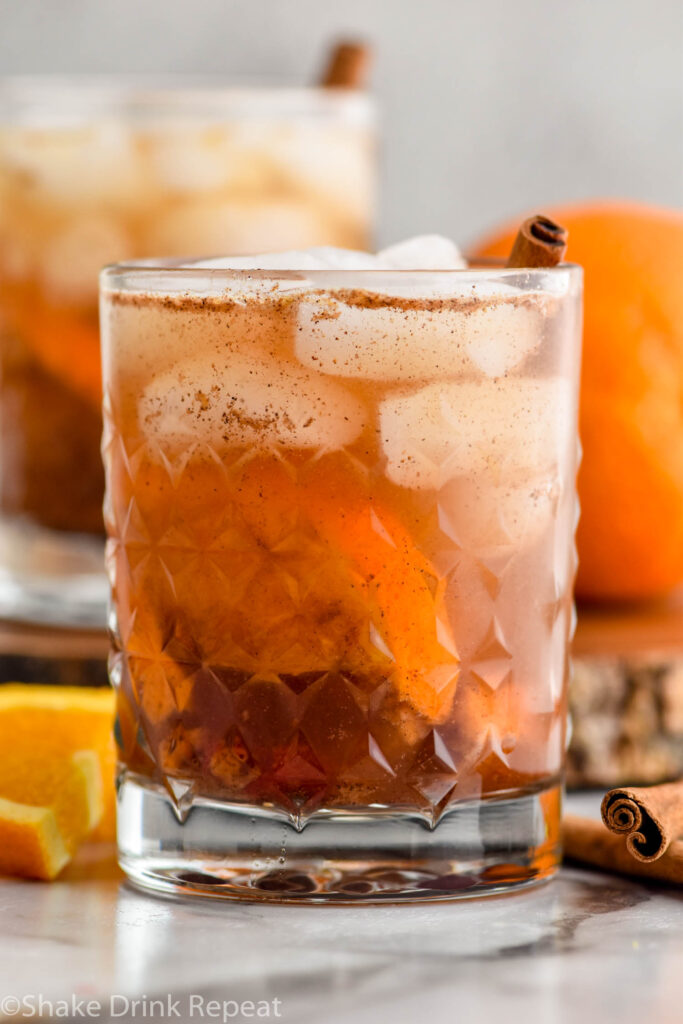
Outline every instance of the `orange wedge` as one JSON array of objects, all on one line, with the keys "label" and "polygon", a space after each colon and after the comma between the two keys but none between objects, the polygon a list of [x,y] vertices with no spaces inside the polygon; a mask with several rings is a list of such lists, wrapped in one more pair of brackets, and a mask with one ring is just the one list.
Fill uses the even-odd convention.
[{"label": "orange wedge", "polygon": [[43,750],[38,745],[27,751],[13,745],[0,753],[0,869],[2,873],[42,879],[53,879],[72,857],[78,846],[99,822],[103,812],[103,788],[99,758],[95,751],[85,750],[70,754]]},{"label": "orange wedge", "polygon": [[[15,756],[25,758],[28,765],[35,752],[45,757],[66,759],[81,750],[94,751],[98,757],[103,785],[103,813],[91,839],[111,841],[115,838],[115,802],[114,779],[116,757],[113,736],[113,726],[115,711],[115,694],[108,688],[49,686],[16,683],[0,685],[0,751],[13,752]],[[5,795],[0,777],[0,797]]]}]

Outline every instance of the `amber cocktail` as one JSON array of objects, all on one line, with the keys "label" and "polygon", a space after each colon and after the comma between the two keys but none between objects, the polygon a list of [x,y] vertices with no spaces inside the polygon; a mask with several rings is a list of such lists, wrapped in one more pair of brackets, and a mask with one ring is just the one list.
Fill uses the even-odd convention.
[{"label": "amber cocktail", "polygon": [[228,89],[220,86],[155,88],[148,84],[71,79],[13,79],[0,84],[0,614],[54,621],[102,625],[107,588],[101,571],[103,478],[100,454],[101,394],[97,302],[98,272],[107,262],[159,253],[170,256],[217,252],[245,253],[322,244],[366,246],[372,220],[374,155],[371,104],[364,94],[349,89]]},{"label": "amber cocktail", "polygon": [[546,878],[557,866],[560,786],[564,752],[567,650],[572,624],[580,271],[566,264],[552,270],[346,271],[307,270],[251,272],[195,266],[111,268],[102,276],[108,560],[114,607],[111,678],[118,691],[120,853],[124,869],[142,885],[217,895],[286,899],[425,899],[480,894]]}]

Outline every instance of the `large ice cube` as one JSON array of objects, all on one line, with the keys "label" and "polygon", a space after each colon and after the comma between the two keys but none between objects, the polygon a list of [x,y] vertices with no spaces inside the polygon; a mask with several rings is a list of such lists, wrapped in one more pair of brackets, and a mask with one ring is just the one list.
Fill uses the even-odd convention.
[{"label": "large ice cube", "polygon": [[354,441],[367,423],[366,411],[360,401],[335,382],[316,376],[291,363],[271,361],[239,353],[233,353],[214,360],[187,358],[165,373],[160,375],[145,389],[139,404],[139,418],[142,429],[150,439],[160,443],[198,441],[212,445],[218,451],[232,445],[251,445],[262,447],[281,445],[298,448],[337,449]]},{"label": "large ice cube", "polygon": [[247,122],[228,125],[197,125],[180,121],[147,134],[144,140],[151,171],[161,187],[180,192],[192,192],[204,189],[227,190],[248,196],[262,196],[266,193],[281,191],[281,175],[267,147],[267,136],[262,127]]},{"label": "large ice cube", "polygon": [[[372,380],[405,381],[453,376],[464,371],[482,371],[490,377],[499,376],[518,366],[541,342],[543,322],[541,306],[497,299],[481,304],[446,300],[439,308],[423,309],[388,299],[386,305],[374,305],[370,299],[367,303],[351,304],[332,295],[300,302],[295,354],[301,362],[324,373]],[[393,282],[386,280],[385,287],[390,290]],[[382,285],[376,281],[373,286],[380,290]]]},{"label": "large ice cube", "polygon": [[[276,251],[244,256],[227,256],[198,261],[197,265],[215,268],[296,270],[303,269],[355,271],[376,270],[444,270],[461,269],[467,266],[456,245],[450,240],[438,235],[427,235],[413,237],[374,254],[363,251],[325,245],[308,247],[301,250]],[[401,279],[401,275],[396,275],[397,282]]]},{"label": "large ice cube", "polygon": [[314,255],[315,249],[303,251],[287,251],[280,253],[266,254],[259,256],[245,256],[217,257],[192,261],[192,266],[198,269],[252,271],[279,271],[296,272],[315,269],[325,269]]},{"label": "large ice cube", "polygon": [[494,482],[519,483],[528,478],[551,474],[568,449],[567,434],[573,421],[571,391],[569,381],[557,377],[548,379],[508,378],[492,381],[443,382],[430,384],[416,392],[395,395],[384,400],[379,409],[380,439],[387,462],[386,471],[389,479],[400,486],[420,490],[437,490],[456,477],[475,477],[481,473]]},{"label": "large ice cube", "polygon": [[361,271],[379,269],[378,256],[363,251],[347,249],[329,246],[320,246],[309,250],[309,252],[319,264],[321,270]]},{"label": "large ice cube", "polygon": [[254,253],[264,250],[303,248],[324,241],[327,235],[327,223],[305,200],[292,199],[288,201],[245,198],[221,203],[200,199],[183,203],[158,216],[150,228],[147,243],[149,251],[169,256]]},{"label": "large ice cube", "polygon": [[[197,261],[196,266],[216,269],[291,270],[353,271],[380,270],[389,271],[411,269],[433,269],[442,270],[461,269],[467,265],[452,241],[437,235],[427,235],[414,237],[375,254],[364,251],[326,245],[312,246],[298,250],[272,251],[250,255],[223,256]],[[400,282],[402,275],[396,275],[395,280]],[[232,210],[232,204],[227,204],[228,208]]]},{"label": "large ice cube", "polygon": [[499,377],[520,365],[528,355],[537,349],[542,339],[543,311],[542,305],[524,304],[515,304],[505,301],[482,307],[466,316],[465,341],[468,357],[473,365],[489,377]]},{"label": "large ice cube", "polygon": [[209,366],[214,363],[221,366],[227,357],[237,353],[261,361],[277,360],[283,356],[283,346],[289,347],[294,328],[295,314],[293,304],[252,303],[240,295],[234,303],[216,298],[215,304],[169,295],[167,301],[118,301],[109,297],[105,290],[105,298],[101,305],[100,327],[103,349],[107,352],[103,363],[113,367],[125,377],[128,387],[134,375],[137,387],[145,387],[151,378],[186,359],[189,353]]},{"label": "large ice cube", "polygon": [[358,270],[374,269],[376,265],[376,257],[368,253],[322,246],[309,248],[305,250],[291,250],[256,255],[219,257],[196,261],[193,265],[200,268],[215,269],[258,270],[274,270],[283,271],[351,269]]},{"label": "large ice cube", "polygon": [[440,235],[423,235],[411,238],[395,244],[377,253],[377,263],[381,268],[410,270],[419,268],[430,270],[464,269],[468,264],[453,241]]},{"label": "large ice cube", "polygon": [[226,149],[224,133],[194,132],[188,129],[181,132],[169,130],[148,138],[148,157],[155,181],[162,187],[181,192],[221,188],[230,182],[231,172],[230,152]]},{"label": "large ice cube", "polygon": [[103,121],[95,127],[61,128],[8,132],[3,139],[3,158],[9,170],[18,174],[37,192],[58,202],[74,203],[80,207],[89,203],[119,204],[138,201],[144,185],[142,164],[130,131],[121,124]]},{"label": "large ice cube", "polygon": [[516,482],[489,479],[482,475],[475,479],[463,477],[447,482],[439,492],[439,519],[441,528],[451,539],[464,548],[484,554],[512,546],[517,547],[534,542],[548,526],[556,510],[559,493],[558,475],[551,472]]},{"label": "large ice cube", "polygon": [[330,212],[339,215],[349,214],[355,217],[371,209],[373,197],[372,152],[370,139],[354,128],[339,126],[327,128],[323,124],[301,122],[272,127],[264,151],[274,163],[280,181],[284,180],[292,190],[319,197],[330,205]]}]

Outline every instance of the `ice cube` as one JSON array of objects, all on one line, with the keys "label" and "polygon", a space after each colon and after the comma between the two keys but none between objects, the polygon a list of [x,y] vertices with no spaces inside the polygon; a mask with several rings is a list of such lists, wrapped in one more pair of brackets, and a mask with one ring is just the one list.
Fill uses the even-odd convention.
[{"label": "ice cube", "polygon": [[150,252],[168,256],[208,255],[226,253],[247,254],[286,249],[301,249],[325,241],[329,228],[319,213],[303,200],[281,200],[249,199],[245,198],[221,203],[202,199],[187,202],[159,215],[155,220],[147,239],[147,247]]},{"label": "ice cube", "polygon": [[379,308],[349,304],[331,295],[313,300],[303,299],[298,308],[298,328],[295,339],[295,353],[300,362],[323,373],[352,378],[394,381],[417,380],[462,371],[467,361],[453,334],[453,318],[447,315],[399,308],[389,305]]},{"label": "ice cube", "polygon": [[20,173],[23,179],[28,179],[35,190],[56,201],[76,204],[80,207],[92,203],[125,203],[138,199],[140,190],[144,188],[142,167],[130,132],[121,124],[103,121],[95,127],[59,128],[9,133],[3,140],[3,157],[10,171]]},{"label": "ice cube", "polygon": [[328,246],[323,246],[309,250],[321,265],[321,269],[358,271],[379,269],[378,257],[367,252]]},{"label": "ice cube", "polygon": [[439,514],[442,528],[459,546],[482,555],[509,546],[519,547],[534,542],[548,526],[556,509],[559,487],[556,474],[550,473],[513,483],[498,481],[481,476],[475,479],[463,477],[447,482],[439,492]]},{"label": "ice cube", "polygon": [[215,269],[264,270],[296,271],[305,270],[354,269],[364,270],[374,266],[375,257],[370,254],[348,250],[337,249],[330,247],[313,247],[303,250],[293,250],[245,256],[229,256],[197,261],[194,266]]},{"label": "ice cube", "polygon": [[183,360],[170,370],[156,377],[146,388],[139,403],[139,418],[142,429],[157,444],[198,441],[211,445],[216,451],[235,445],[266,447],[281,445],[298,448],[334,450],[353,442],[365,427],[367,416],[362,403],[337,383],[317,376],[292,363],[277,362],[239,353],[233,353],[211,361],[194,357]]},{"label": "ice cube", "polygon": [[[246,271],[281,271],[298,275],[291,278],[283,277],[277,278],[277,290],[283,291],[319,289],[324,288],[328,289],[342,285],[346,279],[344,275],[335,275],[334,270],[363,270],[373,265],[375,257],[367,253],[326,247],[314,247],[304,250],[294,250],[250,256],[221,257],[193,262],[193,266],[198,268]],[[237,296],[242,295],[246,298],[250,294],[273,290],[274,281],[270,278],[255,276],[251,279],[242,277],[226,282],[226,289]],[[303,274],[310,271],[325,272],[309,279]]]},{"label": "ice cube", "polygon": [[229,256],[199,261],[196,265],[214,268],[295,270],[303,269],[355,271],[375,270],[428,269],[462,269],[466,264],[454,243],[440,236],[432,235],[412,238],[375,254],[335,246],[311,246],[301,250],[274,251],[245,256]]},{"label": "ice cube", "polygon": [[[270,269],[286,271],[307,270],[336,271],[368,271],[406,269],[456,269],[466,266],[456,246],[448,240],[439,236],[421,236],[399,244],[376,254],[340,247],[311,245],[303,249],[292,249],[234,256],[230,255],[197,261],[196,266],[214,269]],[[338,279],[338,287],[351,287],[349,280],[342,277]],[[227,212],[232,214],[232,204],[226,204]],[[329,285],[332,277],[325,277],[324,284]],[[359,285],[355,281],[351,283],[355,289]],[[384,280],[391,279],[388,274]]]},{"label": "ice cube", "polygon": [[135,387],[144,387],[154,375],[165,372],[171,366],[182,361],[190,354],[209,365],[237,353],[263,361],[281,358],[284,339],[288,343],[294,329],[295,315],[293,306],[286,305],[275,308],[267,303],[257,304],[244,301],[240,295],[233,304],[218,298],[215,305],[207,304],[202,308],[201,301],[184,300],[182,296],[169,296],[169,303],[154,301],[135,303],[111,301],[105,288],[100,314],[100,327],[103,349],[106,353],[104,364],[119,368],[129,380],[134,373],[140,382]]},{"label": "ice cube", "polygon": [[[411,308],[409,304],[388,300],[386,305],[353,305],[332,295],[323,299],[301,300],[295,352],[301,363],[325,373],[371,380],[402,381],[440,378],[478,370],[490,376],[499,376],[515,368],[539,345],[542,335],[542,313],[539,305],[523,305],[508,301],[469,305],[467,299],[459,309],[456,302],[434,309]],[[374,281],[373,291],[391,291],[392,282]]]},{"label": "ice cube", "polygon": [[370,136],[354,127],[347,127],[339,125],[327,127],[320,123],[302,123],[282,125],[279,130],[272,128],[264,149],[274,164],[280,181],[284,180],[294,190],[318,197],[320,202],[329,204],[335,214],[343,218],[362,216],[373,207],[373,151]]},{"label": "ice cube", "polygon": [[189,131],[179,132],[168,130],[148,139],[149,160],[154,178],[160,187],[181,192],[189,192],[205,189],[217,189],[229,182],[231,163],[224,144],[225,140],[222,134],[212,136]]},{"label": "ice cube", "polygon": [[320,263],[311,254],[313,250],[305,251],[293,251],[280,253],[266,254],[258,256],[242,256],[220,257],[192,261],[192,266],[199,269],[248,271],[271,270],[290,272],[304,271],[314,269],[324,269]]},{"label": "ice cube", "polygon": [[422,235],[400,242],[377,253],[377,262],[382,269],[416,269],[435,270],[464,269],[468,264],[453,241],[438,235]]},{"label": "ice cube", "polygon": [[124,259],[131,250],[131,243],[120,221],[106,216],[85,216],[68,222],[67,226],[45,242],[40,257],[40,272],[45,288],[53,298],[65,301],[93,301],[97,298],[99,270],[106,264]]},{"label": "ice cube", "polygon": [[554,472],[559,461],[566,458],[569,446],[568,435],[574,419],[569,381],[556,377],[547,379],[509,378],[493,381],[476,381],[432,383],[416,392],[395,395],[384,400],[379,409],[380,439],[387,462],[387,477],[400,486],[418,490],[437,490],[456,477],[475,477],[483,473],[492,481],[516,484],[526,479]]},{"label": "ice cube", "polygon": [[468,313],[465,329],[465,345],[471,364],[489,377],[499,377],[516,368],[528,356],[537,349],[542,339],[542,327],[543,307],[539,304],[518,304],[502,301],[478,308]]},{"label": "ice cube", "polygon": [[278,130],[273,126],[249,121],[210,125],[197,125],[191,120],[175,120],[170,124],[165,124],[157,130],[148,132],[143,136],[150,167],[156,181],[164,188],[181,192],[192,192],[204,189],[219,189],[252,196],[262,196],[268,192],[282,192],[282,174],[268,145],[271,131]]}]

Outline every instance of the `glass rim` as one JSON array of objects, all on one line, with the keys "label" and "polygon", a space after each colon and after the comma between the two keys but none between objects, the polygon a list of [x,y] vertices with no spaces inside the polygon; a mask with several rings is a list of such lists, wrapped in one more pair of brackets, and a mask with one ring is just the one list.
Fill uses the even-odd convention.
[{"label": "glass rim", "polygon": [[32,118],[40,123],[41,117],[50,126],[60,124],[59,117],[81,119],[111,114],[136,116],[206,112],[236,119],[242,116],[299,116],[341,113],[372,120],[375,110],[375,100],[368,90],[294,84],[285,76],[274,75],[246,76],[207,75],[188,73],[160,74],[74,74],[0,74],[0,123],[21,124]]},{"label": "glass rim", "polygon": [[[339,274],[352,276],[360,274],[365,275],[405,274],[420,275],[460,275],[475,274],[479,276],[489,276],[493,273],[503,276],[526,274],[556,274],[569,271],[583,271],[583,267],[577,263],[565,261],[551,267],[508,267],[502,258],[489,257],[475,258],[470,266],[459,268],[393,268],[389,267],[383,268],[338,268],[332,267],[308,268],[238,268],[213,266],[207,265],[210,260],[224,257],[195,257],[189,258],[156,258],[134,259],[108,264],[101,268],[100,276],[108,278],[120,274],[135,275],[149,273],[172,276],[178,275],[205,276],[210,274],[241,278],[256,276],[264,278],[291,275]],[[236,254],[225,259],[250,259],[253,257]]]},{"label": "glass rim", "polygon": [[303,285],[333,286],[338,290],[358,288],[369,282],[394,281],[403,285],[410,281],[430,283],[441,281],[477,284],[486,281],[496,281],[527,289],[547,290],[557,292],[558,280],[578,281],[583,277],[583,269],[579,264],[564,262],[552,267],[516,268],[507,267],[504,260],[486,258],[476,261],[475,265],[456,269],[362,268],[269,269],[237,269],[225,267],[198,266],[199,260],[135,260],[107,265],[100,272],[100,286],[102,293],[144,293],[149,295],[180,294],[222,295],[229,282],[299,282]]}]

